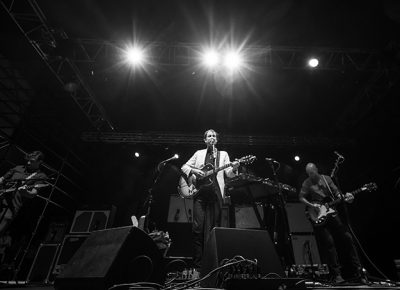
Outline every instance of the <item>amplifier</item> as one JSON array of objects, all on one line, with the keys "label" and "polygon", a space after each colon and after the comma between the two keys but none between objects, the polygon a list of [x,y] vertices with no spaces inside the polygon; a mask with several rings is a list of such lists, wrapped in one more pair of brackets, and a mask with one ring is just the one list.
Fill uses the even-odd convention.
[{"label": "amplifier", "polygon": [[40,244],[34,259],[27,277],[27,282],[36,282],[47,283],[51,281],[51,273],[59,248],[60,244]]},{"label": "amplifier", "polygon": [[93,231],[109,228],[113,226],[114,219],[116,211],[116,206],[112,206],[108,209],[103,210],[99,209],[89,210],[77,210],[75,213],[71,228],[70,233],[80,234],[89,233]]}]

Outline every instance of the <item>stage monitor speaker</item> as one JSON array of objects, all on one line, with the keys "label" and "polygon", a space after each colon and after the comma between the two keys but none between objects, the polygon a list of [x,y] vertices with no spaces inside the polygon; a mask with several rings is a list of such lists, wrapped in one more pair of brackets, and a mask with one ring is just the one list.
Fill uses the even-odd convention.
[{"label": "stage monitor speaker", "polygon": [[138,282],[149,282],[162,283],[164,278],[161,253],[158,249],[152,238],[143,231],[136,227],[123,227],[104,230],[94,231],[85,241],[73,256],[60,274],[55,278],[55,289],[60,290],[79,289],[85,289],[104,290],[114,285],[118,284]]},{"label": "stage monitor speaker", "polygon": [[[202,260],[201,275],[203,277],[213,270],[218,267],[223,259],[231,259],[238,255],[242,256],[246,259],[257,259],[260,270],[263,275],[274,273],[282,277],[286,276],[275,248],[267,231],[263,230],[233,229],[235,228],[220,228],[216,227],[212,231],[206,245]],[[200,282],[201,287],[216,287],[216,281],[217,273]]]},{"label": "stage monitor speaker", "polygon": [[57,257],[55,265],[53,269],[53,274],[56,275],[60,274],[63,270],[69,261],[75,253],[81,246],[86,239],[88,238],[89,234],[84,234],[86,235],[67,235],[65,236],[59,252]]}]

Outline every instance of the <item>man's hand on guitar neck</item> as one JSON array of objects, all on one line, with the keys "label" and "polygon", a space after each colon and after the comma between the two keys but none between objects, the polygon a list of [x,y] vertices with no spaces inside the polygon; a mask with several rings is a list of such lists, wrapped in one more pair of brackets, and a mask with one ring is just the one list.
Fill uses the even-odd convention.
[{"label": "man's hand on guitar neck", "polygon": [[33,187],[34,188],[30,188],[26,185],[24,185],[20,187],[19,186],[18,191],[22,194],[23,194],[27,196],[32,196],[37,194],[37,189]]},{"label": "man's hand on guitar neck", "polygon": [[350,193],[346,193],[344,196],[344,201],[348,203],[352,203],[354,200],[354,195]]},{"label": "man's hand on guitar neck", "polygon": [[232,169],[234,172],[237,171],[237,170],[240,165],[240,163],[237,158],[236,160],[232,162]]}]

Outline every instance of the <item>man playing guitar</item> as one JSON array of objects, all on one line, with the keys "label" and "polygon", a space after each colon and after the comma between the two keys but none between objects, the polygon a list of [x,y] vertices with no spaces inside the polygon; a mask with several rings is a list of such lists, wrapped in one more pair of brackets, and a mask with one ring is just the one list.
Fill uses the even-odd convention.
[{"label": "man playing guitar", "polygon": [[[221,208],[223,203],[225,182],[225,176],[234,177],[240,162],[233,161],[231,166],[211,176],[211,184],[202,188],[198,194],[194,197],[193,206],[193,222],[192,226],[193,242],[193,252],[194,266],[198,271],[201,266],[201,260],[203,252],[203,247],[213,227],[220,226],[221,220]],[[198,150],[194,154],[181,168],[182,172],[187,176],[193,174],[200,178],[204,176],[204,172],[200,168],[207,164],[211,164],[216,168],[230,163],[229,154],[224,151],[218,151],[215,146],[218,141],[218,136],[215,130],[209,129],[204,134],[204,141],[207,147],[206,149]]]},{"label": "man playing guitar", "polygon": [[[344,281],[341,275],[341,269],[338,261],[350,265],[352,274],[352,278],[356,278],[360,277],[361,266],[352,237],[346,225],[343,224],[337,213],[329,216],[323,224],[317,225],[313,223],[314,231],[320,250],[326,258],[330,273],[335,283],[339,283]],[[330,177],[319,173],[316,165],[309,162],[306,166],[306,171],[308,178],[303,182],[301,190],[299,194],[299,200],[312,210],[320,207],[321,203],[328,198],[335,199],[343,199],[347,202],[353,202],[354,196],[350,193],[346,193],[343,197]]]},{"label": "man playing guitar", "polygon": [[35,151],[26,155],[26,165],[18,165],[8,171],[4,176],[0,177],[0,236],[16,216],[25,201],[34,197],[37,193],[39,188],[46,186],[45,180],[47,177],[45,173],[40,170],[40,166],[44,156],[42,152],[39,151]]}]

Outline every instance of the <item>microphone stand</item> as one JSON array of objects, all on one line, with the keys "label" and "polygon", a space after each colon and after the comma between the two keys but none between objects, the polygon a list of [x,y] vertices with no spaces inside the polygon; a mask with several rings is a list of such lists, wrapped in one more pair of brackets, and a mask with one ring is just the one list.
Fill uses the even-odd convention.
[{"label": "microphone stand", "polygon": [[[282,188],[277,175],[277,170],[280,168],[275,168],[274,161],[272,160],[267,160],[271,168],[273,173],[273,177],[278,189],[278,199],[277,206],[280,213],[282,217],[284,226],[283,228],[284,246],[285,256],[283,260],[285,268],[288,260],[289,256],[292,261],[294,260],[289,250],[288,245],[290,242],[289,226],[286,212],[285,207],[286,203],[282,192]],[[275,210],[275,219],[274,223],[273,236],[274,244],[278,244],[277,218],[278,216]]]},{"label": "microphone stand", "polygon": [[166,161],[162,161],[157,165],[156,170],[157,174],[154,179],[153,184],[148,191],[148,196],[146,200],[145,201],[145,206],[147,205],[145,217],[144,226],[143,230],[147,233],[150,233],[149,225],[150,219],[151,210],[153,202],[153,190],[158,181],[162,171],[166,163]]},{"label": "microphone stand", "polygon": [[[339,156],[338,157],[335,162],[334,167],[332,170],[330,177],[333,179],[341,194],[342,198],[344,198],[344,197],[340,188],[339,182],[338,180],[337,173],[339,169],[339,164],[343,163],[344,159],[343,157]],[[358,238],[356,237],[351,225],[349,216],[347,206],[345,201],[343,201],[343,208],[342,206],[344,217],[345,215],[345,222],[354,240],[353,242],[358,244],[359,248],[362,248],[358,241]],[[363,273],[363,269],[360,269],[360,275],[364,275]],[[366,279],[369,277],[365,276],[364,278]],[[360,267],[364,268],[362,265]]]}]

